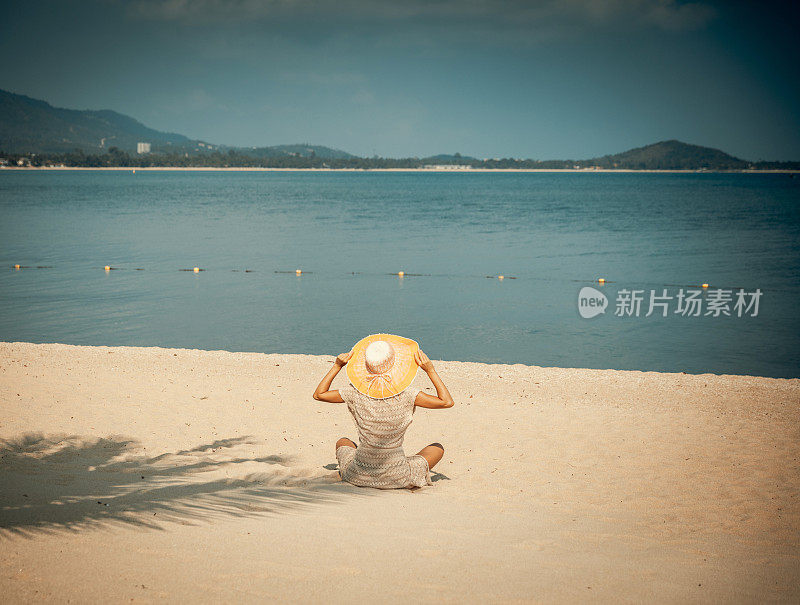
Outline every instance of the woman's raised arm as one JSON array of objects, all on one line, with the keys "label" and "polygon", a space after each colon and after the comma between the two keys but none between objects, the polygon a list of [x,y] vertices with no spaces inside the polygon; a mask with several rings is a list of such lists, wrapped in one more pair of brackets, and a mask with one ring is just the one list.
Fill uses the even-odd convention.
[{"label": "woman's raised arm", "polygon": [[418,393],[415,400],[415,405],[419,407],[434,409],[449,408],[453,406],[454,402],[447,388],[435,370],[433,364],[427,356],[421,350],[417,350],[414,355],[416,362],[427,374],[437,391],[437,396],[434,397],[423,392]]},{"label": "woman's raised arm", "polygon": [[333,380],[342,367],[346,365],[352,355],[352,350],[348,353],[339,354],[336,359],[333,366],[323,378],[314,391],[313,398],[319,401],[324,401],[334,403],[342,403],[344,402],[338,390],[329,390]]}]

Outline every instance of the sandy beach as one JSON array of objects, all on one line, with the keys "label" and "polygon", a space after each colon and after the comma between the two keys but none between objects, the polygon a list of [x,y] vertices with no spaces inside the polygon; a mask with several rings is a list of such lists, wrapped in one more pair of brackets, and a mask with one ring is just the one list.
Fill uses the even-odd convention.
[{"label": "sandy beach", "polygon": [[[361,602],[798,602],[800,598],[800,379],[575,369],[436,361],[436,367],[457,402],[451,410],[418,410],[404,442],[408,454],[435,440],[445,444],[445,457],[433,472],[434,485],[413,491],[358,488],[338,481],[333,444],[339,436],[357,436],[345,405],[315,402],[310,395],[334,356],[282,355],[133,347],[81,347],[53,344],[0,343],[0,591],[5,602]],[[429,387],[421,372],[416,384]],[[332,386],[344,385],[342,372]]]}]

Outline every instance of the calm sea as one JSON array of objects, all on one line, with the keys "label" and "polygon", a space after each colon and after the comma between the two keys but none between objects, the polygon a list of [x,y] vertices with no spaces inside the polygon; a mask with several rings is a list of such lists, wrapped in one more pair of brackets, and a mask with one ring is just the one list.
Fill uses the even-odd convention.
[{"label": "calm sea", "polygon": [[[244,351],[334,354],[346,350],[364,334],[389,331],[417,339],[432,358],[555,366],[749,374],[783,377],[800,377],[800,179],[789,175],[713,174],[504,174],[252,172],[1,172],[0,180],[0,340],[199,348]],[[579,291],[587,285],[602,293],[584,297],[607,301],[605,311],[587,320],[579,311]],[[199,274],[179,270],[201,267]]]}]

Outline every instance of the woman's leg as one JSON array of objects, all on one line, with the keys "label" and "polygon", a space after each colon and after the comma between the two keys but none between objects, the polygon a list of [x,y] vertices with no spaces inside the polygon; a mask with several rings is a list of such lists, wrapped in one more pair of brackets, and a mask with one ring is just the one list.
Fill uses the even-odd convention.
[{"label": "woman's leg", "polygon": [[439,443],[433,443],[420,450],[417,455],[423,456],[428,462],[429,469],[431,469],[442,459],[444,452],[443,446]]},{"label": "woman's leg", "polygon": [[[344,437],[338,439],[336,443],[335,449],[336,453],[340,447],[351,447],[355,449],[357,448],[356,444],[348,438]],[[338,472],[341,479],[342,476],[341,461],[337,453],[337,462],[339,462],[340,467]]]},{"label": "woman's leg", "polygon": [[342,446],[346,446],[355,448],[357,447],[355,443],[351,440],[349,438],[343,437],[336,442],[335,449],[338,450],[338,448]]}]

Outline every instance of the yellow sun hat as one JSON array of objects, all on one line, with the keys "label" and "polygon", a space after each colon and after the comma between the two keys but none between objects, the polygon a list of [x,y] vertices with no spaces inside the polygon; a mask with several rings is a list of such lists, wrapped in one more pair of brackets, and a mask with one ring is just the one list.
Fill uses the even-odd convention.
[{"label": "yellow sun hat", "polygon": [[347,376],[353,387],[363,394],[376,399],[384,399],[399,394],[414,382],[419,367],[414,358],[414,354],[420,348],[416,341],[392,334],[375,334],[363,338],[353,348],[353,353],[346,367]]}]

